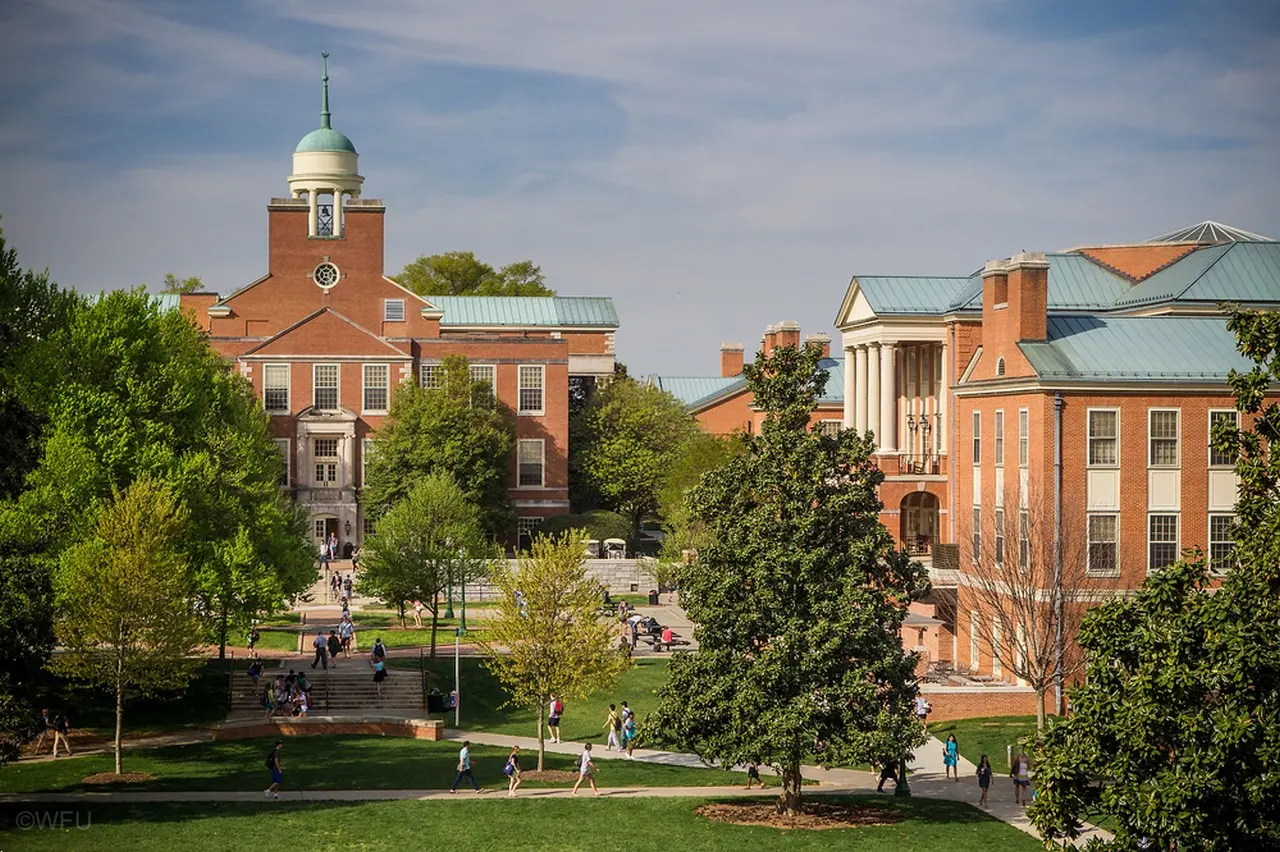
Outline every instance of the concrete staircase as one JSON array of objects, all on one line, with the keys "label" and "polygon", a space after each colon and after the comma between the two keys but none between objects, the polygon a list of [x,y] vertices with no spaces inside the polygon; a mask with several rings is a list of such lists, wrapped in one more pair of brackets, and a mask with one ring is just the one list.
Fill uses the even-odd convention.
[{"label": "concrete staircase", "polygon": [[[310,714],[341,717],[392,716],[425,717],[421,687],[421,677],[416,669],[388,668],[388,678],[382,682],[382,697],[378,698],[373,679],[373,670],[363,657],[354,657],[327,671],[319,669],[312,670],[308,662],[287,660],[280,668],[265,667],[259,688],[269,688],[278,674],[286,673],[291,669],[305,673],[312,686]],[[238,667],[233,675],[229,721],[265,718],[260,700],[254,694],[252,681],[242,668]]]}]

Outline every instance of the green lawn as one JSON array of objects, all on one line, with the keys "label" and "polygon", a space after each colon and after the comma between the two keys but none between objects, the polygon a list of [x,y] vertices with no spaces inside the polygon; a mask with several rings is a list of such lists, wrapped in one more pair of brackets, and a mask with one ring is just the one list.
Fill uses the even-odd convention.
[{"label": "green lawn", "polygon": [[[317,736],[286,738],[282,756],[287,786],[291,789],[427,789],[447,787],[453,780],[460,743],[383,737]],[[128,790],[249,790],[265,788],[268,779],[263,760],[274,744],[273,738],[209,743],[126,752],[124,771],[154,774],[156,781],[127,785]],[[0,769],[0,791],[28,793],[82,790],[84,777],[114,769],[112,755],[89,755],[43,762],[19,762]],[[621,760],[597,761],[599,784],[606,786],[715,786],[743,784],[744,774],[696,767],[687,768]],[[471,752],[476,781],[485,786],[506,786],[502,771],[508,752],[505,748],[476,745]],[[576,766],[577,755],[547,755],[547,768],[570,771]],[[525,751],[524,767],[536,768],[536,752]]]},{"label": "green lawn", "polygon": [[[580,742],[591,741],[602,744],[607,739],[604,724],[610,703],[620,704],[624,699],[636,713],[639,733],[643,734],[645,716],[657,706],[655,691],[667,680],[667,660],[662,658],[638,658],[631,669],[624,673],[616,687],[589,695],[585,700],[564,700],[565,710],[561,726],[562,739]],[[502,707],[508,695],[479,658],[465,658],[461,660],[462,678],[462,727],[466,729],[521,736],[537,736],[537,714],[532,708]],[[428,670],[436,674],[434,681],[445,695],[453,686],[453,660],[450,654],[427,662]],[[418,660],[391,660],[393,666],[417,668]],[[452,725],[452,713],[445,720]]]},{"label": "green lawn", "polygon": [[945,742],[949,734],[955,734],[961,755],[976,765],[982,754],[987,753],[995,774],[1008,773],[1009,767],[1005,748],[1011,745],[1017,754],[1019,737],[1035,735],[1036,720],[1033,716],[983,717],[935,723],[929,723],[929,733]]},{"label": "green lawn", "polygon": [[113,852],[120,849],[163,849],[202,852],[262,849],[280,845],[318,851],[402,852],[409,849],[488,850],[588,852],[605,849],[718,852],[769,852],[780,849],[798,852],[829,850],[916,852],[1029,852],[1042,848],[1035,839],[964,804],[932,799],[872,799],[873,804],[900,809],[908,819],[894,825],[820,831],[789,831],[715,823],[693,813],[703,799],[553,799],[459,796],[448,801],[333,803],[266,802],[196,805],[111,806],[96,804],[81,809],[81,830],[0,831],[0,848],[48,852]]}]

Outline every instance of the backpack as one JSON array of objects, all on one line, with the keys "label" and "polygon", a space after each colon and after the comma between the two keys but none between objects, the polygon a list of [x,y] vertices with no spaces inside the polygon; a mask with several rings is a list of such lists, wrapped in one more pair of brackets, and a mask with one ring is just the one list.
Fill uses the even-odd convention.
[{"label": "backpack", "polygon": [[54,720],[54,730],[64,734],[69,732],[69,722],[67,718],[64,714],[58,714]]},{"label": "backpack", "polygon": [[504,775],[511,777],[514,773],[514,767],[513,763],[509,760],[506,764],[503,771]]},{"label": "backpack", "polygon": [[557,698],[554,708],[554,712],[557,717],[561,716],[563,712],[563,705],[561,701]]},{"label": "backpack", "polygon": [[268,754],[265,760],[265,764],[266,768],[271,769],[275,769],[275,759],[276,753],[274,750]]}]

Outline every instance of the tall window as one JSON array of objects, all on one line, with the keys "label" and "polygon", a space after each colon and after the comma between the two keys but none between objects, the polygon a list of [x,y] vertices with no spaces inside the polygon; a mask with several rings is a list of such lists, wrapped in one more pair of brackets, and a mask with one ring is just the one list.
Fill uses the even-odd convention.
[{"label": "tall window", "polygon": [[478,403],[482,400],[488,402],[495,398],[496,388],[496,367],[492,365],[481,365],[471,364],[470,369],[471,380],[478,385],[484,385],[474,389],[474,402]]},{"label": "tall window", "polygon": [[314,484],[323,487],[336,487],[338,480],[339,459],[337,438],[315,438],[313,442]]},{"label": "tall window", "polygon": [[1229,423],[1233,426],[1238,426],[1238,412],[1234,410],[1210,410],[1209,415],[1210,457],[1209,465],[1215,467],[1232,467],[1236,462],[1236,456],[1231,453],[1220,453],[1212,448],[1212,442],[1214,427],[1223,422]]},{"label": "tall window", "polygon": [[971,611],[969,617],[969,667],[971,671],[977,671],[979,667],[980,657],[979,637],[980,623],[977,611]]},{"label": "tall window", "polygon": [[403,322],[405,319],[405,301],[402,299],[384,299],[384,321],[391,322]]},{"label": "tall window", "polygon": [[972,528],[971,535],[973,560],[975,564],[979,563],[981,556],[981,511],[980,507],[974,506],[972,512]]},{"label": "tall window", "polygon": [[1089,466],[1108,467],[1118,466],[1118,411],[1113,409],[1089,410],[1088,415],[1088,462]]},{"label": "tall window", "polygon": [[998,564],[1003,564],[1004,558],[1004,510],[997,508],[995,511],[995,529],[994,533],[995,551],[995,562]]},{"label": "tall window", "polygon": [[264,408],[269,412],[288,412],[290,408],[289,400],[290,386],[290,366],[286,364],[268,364],[263,367],[263,394]]},{"label": "tall window", "polygon": [[291,439],[287,438],[275,438],[273,440],[282,456],[283,466],[279,483],[283,487],[288,487],[291,479],[290,472]]},{"label": "tall window", "polygon": [[518,373],[518,413],[539,414],[543,413],[544,397],[544,369],[542,365],[520,365]]},{"label": "tall window", "polygon": [[314,395],[313,404],[316,409],[323,410],[334,410],[338,409],[339,389],[339,369],[337,364],[316,364],[314,368],[313,376],[314,380]]},{"label": "tall window", "polygon": [[1149,518],[1149,549],[1148,572],[1154,572],[1176,562],[1178,557],[1178,514],[1151,514]]},{"label": "tall window", "polygon": [[1030,565],[1029,532],[1029,514],[1027,510],[1021,510],[1019,513],[1019,566],[1021,570],[1025,572],[1029,569]]},{"label": "tall window", "polygon": [[374,533],[376,526],[376,519],[367,514],[362,518],[362,530],[363,534],[366,538]]},{"label": "tall window", "polygon": [[1118,573],[1118,514],[1089,514],[1087,522],[1088,544],[1087,542],[1088,558],[1087,571],[1091,574],[1112,576]]},{"label": "tall window", "polygon": [[544,483],[544,439],[521,439],[518,444],[518,486],[523,487],[541,487]]},{"label": "tall window", "polygon": [[994,444],[995,466],[1000,467],[1004,465],[1004,450],[1005,446],[1004,437],[1004,410],[997,410],[994,414]]},{"label": "tall window", "polygon": [[1211,514],[1209,518],[1209,554],[1211,567],[1217,572],[1224,572],[1234,565],[1235,559],[1235,543],[1233,529],[1235,518],[1233,514]]},{"label": "tall window", "polygon": [[441,387],[443,382],[443,372],[440,364],[422,364],[420,367],[420,387],[428,389],[436,389]]},{"label": "tall window", "polygon": [[363,366],[363,410],[368,411],[384,411],[388,410],[389,394],[389,365],[383,364],[369,364]]},{"label": "tall window", "polygon": [[531,544],[532,536],[536,533],[543,523],[545,519],[539,516],[527,516],[517,518],[517,524],[518,546],[522,549],[528,548]]},{"label": "tall window", "polygon": [[361,445],[361,487],[367,487],[367,465],[371,458],[374,451],[374,440],[369,438],[363,438]]},{"label": "tall window", "polygon": [[1026,409],[1020,409],[1018,415],[1018,462],[1020,467],[1025,468],[1029,465],[1029,411]]},{"label": "tall window", "polygon": [[976,411],[972,415],[972,443],[973,453],[972,458],[974,466],[980,464],[981,460],[981,413]]},{"label": "tall window", "polygon": [[838,419],[825,419],[820,421],[820,430],[822,435],[833,437],[837,436],[843,427],[843,421]]},{"label": "tall window", "polygon": [[1149,411],[1149,465],[1153,467],[1177,467],[1179,463],[1179,410],[1154,409]]},{"label": "tall window", "polygon": [[991,641],[992,649],[992,675],[998,678],[1003,676],[1002,656],[1003,652],[1002,643],[1002,634],[1001,625],[998,620],[993,620]]}]

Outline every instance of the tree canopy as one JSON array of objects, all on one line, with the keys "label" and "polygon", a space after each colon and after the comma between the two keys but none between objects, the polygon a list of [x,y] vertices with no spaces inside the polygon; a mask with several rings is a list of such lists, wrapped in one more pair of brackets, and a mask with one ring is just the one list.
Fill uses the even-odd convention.
[{"label": "tree canopy", "polygon": [[541,268],[529,260],[518,261],[497,269],[481,261],[470,251],[455,251],[446,253],[420,257],[408,264],[394,280],[416,293],[425,296],[437,295],[522,296],[555,296],[555,291],[547,287]]},{"label": "tree canopy", "polygon": [[695,626],[699,649],[674,656],[651,726],[660,740],[727,764],[755,761],[776,767],[783,779],[780,809],[793,812],[801,802],[801,763],[813,755],[825,766],[878,761],[908,753],[923,737],[912,715],[915,657],[903,653],[899,631],[908,604],[928,590],[923,569],[898,550],[879,518],[881,506],[875,489],[884,477],[870,458],[871,446],[851,429],[829,437],[807,427],[828,374],[819,367],[820,347],[807,344],[802,350],[787,345],[746,368],[747,381],[766,416],[759,435],[743,436],[744,452],[704,475],[688,497],[691,516],[706,525],[709,535],[695,562],[680,569],[681,600]]},{"label": "tree canopy", "polygon": [[186,294],[198,291],[203,287],[201,278],[195,276],[179,279],[174,273],[170,272],[164,275],[162,292],[170,294]]},{"label": "tree canopy", "polygon": [[1237,336],[1240,351],[1256,363],[1250,372],[1229,376],[1244,427],[1223,421],[1215,425],[1212,441],[1215,450],[1235,456],[1239,485],[1234,555],[1187,553],[1182,561],[1149,577],[1137,596],[1105,603],[1086,616],[1079,638],[1087,659],[1086,682],[1070,691],[1072,715],[1050,726],[1036,759],[1038,795],[1028,814],[1046,838],[1076,837],[1081,821],[1106,816],[1115,833],[1114,841],[1091,840],[1090,849],[1166,849],[1232,850],[1280,848],[1280,697],[1280,458],[1275,451],[1280,434],[1280,406],[1264,397],[1280,376],[1280,316],[1232,309],[1228,326]]},{"label": "tree canopy", "polygon": [[595,392],[571,424],[570,474],[598,496],[604,506],[628,517],[635,532],[645,516],[657,510],[660,491],[671,467],[685,445],[697,432],[697,426],[683,404],[663,390],[620,376]]},{"label": "tree canopy", "polygon": [[395,390],[387,420],[375,435],[371,457],[366,460],[366,484],[361,498],[367,511],[377,517],[408,495],[418,480],[435,472],[447,472],[470,500],[480,507],[483,525],[492,538],[509,532],[513,524],[507,489],[515,440],[514,426],[507,412],[500,409],[488,384],[472,379],[468,360],[461,356],[446,356],[441,363],[436,387],[423,388],[413,383],[401,383]]}]

